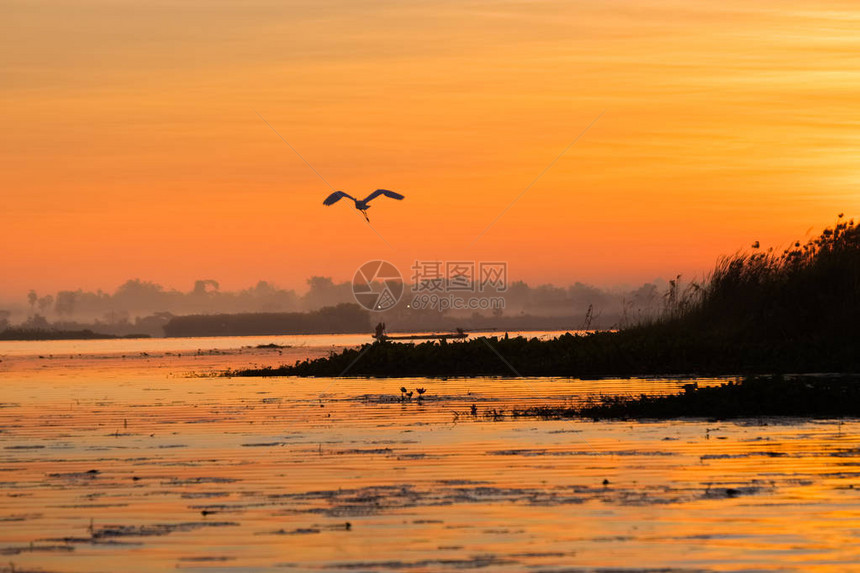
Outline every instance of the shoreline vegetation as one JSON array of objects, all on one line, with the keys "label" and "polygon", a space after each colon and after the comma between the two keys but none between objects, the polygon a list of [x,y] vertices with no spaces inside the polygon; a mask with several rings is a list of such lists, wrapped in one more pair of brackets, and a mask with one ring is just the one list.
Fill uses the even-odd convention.
[{"label": "shoreline vegetation", "polygon": [[837,223],[806,243],[796,242],[782,253],[762,250],[755,243],[751,252],[740,252],[720,260],[706,281],[682,286],[679,280],[672,281],[664,296],[665,308],[660,317],[612,332],[598,332],[582,335],[566,334],[551,340],[499,337],[480,337],[461,342],[411,344],[376,342],[321,358],[278,367],[227,371],[226,376],[300,376],[435,377],[466,376],[549,376],[591,378],[660,375],[739,375],[860,371],[860,336],[856,335],[860,320],[860,228],[840,215]]},{"label": "shoreline vegetation", "polygon": [[[805,376],[786,378],[781,376],[751,377],[737,382],[731,381],[717,386],[700,388],[693,384],[686,385],[682,393],[665,396],[608,396],[595,399],[582,406],[538,406],[511,409],[510,417],[535,417],[545,419],[563,419],[572,418],[638,420],[647,419],[703,418],[712,419],[751,418],[775,416],[828,418],[835,417],[860,417],[860,375],[848,375],[832,377],[819,377]],[[506,414],[493,411],[489,415],[498,418]]]}]

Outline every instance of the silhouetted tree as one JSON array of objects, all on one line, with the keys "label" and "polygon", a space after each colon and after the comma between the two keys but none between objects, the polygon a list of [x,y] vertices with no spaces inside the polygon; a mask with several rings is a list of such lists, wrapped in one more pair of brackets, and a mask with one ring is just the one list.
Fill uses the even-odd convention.
[{"label": "silhouetted tree", "polygon": [[54,302],[54,297],[50,295],[46,295],[38,299],[38,305],[39,309],[42,314],[47,314]]},{"label": "silhouetted tree", "polygon": [[206,279],[204,280],[199,280],[195,281],[194,289],[191,294],[197,296],[202,296],[213,293],[217,293],[219,289],[219,285],[218,281],[211,279]]},{"label": "silhouetted tree", "polygon": [[112,325],[125,324],[129,323],[129,314],[125,311],[120,311],[112,310],[105,313],[104,318],[105,322]]},{"label": "silhouetted tree", "polygon": [[331,277],[313,276],[307,282],[309,286],[309,290],[303,298],[303,305],[305,309],[312,309],[338,305],[338,304],[354,302],[352,291],[351,283],[347,282],[335,284]]},{"label": "silhouetted tree", "polygon": [[22,325],[23,328],[27,330],[48,330],[52,327],[47,320],[42,316],[38,314],[34,314],[34,315],[26,320]]},{"label": "silhouetted tree", "polygon": [[70,316],[74,313],[77,299],[78,293],[74,291],[58,291],[55,307],[55,312],[59,315],[66,315]]}]

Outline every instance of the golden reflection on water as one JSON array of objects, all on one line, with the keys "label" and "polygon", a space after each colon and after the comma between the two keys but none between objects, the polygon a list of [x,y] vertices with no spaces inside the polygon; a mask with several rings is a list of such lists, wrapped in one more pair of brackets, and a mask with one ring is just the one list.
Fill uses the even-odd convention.
[{"label": "golden reflection on water", "polygon": [[[42,358],[0,345],[0,458],[0,558],[7,568],[53,571],[336,571],[543,570],[609,567],[628,569],[845,571],[860,559],[856,529],[860,519],[860,427],[856,420],[782,420],[631,422],[546,421],[487,415],[517,406],[574,402],[595,394],[675,392],[684,380],[452,379],[448,380],[189,378],[184,373],[253,364],[273,364],[328,352],[337,339],[276,351],[222,339],[221,351],[212,346],[188,354],[196,341],[158,342],[164,346],[122,351],[92,343],[77,353],[44,343]],[[428,388],[425,400],[399,401],[400,386]]]}]

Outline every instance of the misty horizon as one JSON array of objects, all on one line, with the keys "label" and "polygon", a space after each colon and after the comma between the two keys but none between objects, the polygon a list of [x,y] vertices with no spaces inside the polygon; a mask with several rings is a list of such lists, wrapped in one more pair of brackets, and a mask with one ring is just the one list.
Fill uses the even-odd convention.
[{"label": "misty horizon", "polygon": [[[136,281],[145,284],[155,284],[166,292],[175,292],[187,294],[194,292],[196,285],[201,282],[215,283],[219,284],[218,293],[237,293],[255,289],[259,285],[263,284],[280,291],[293,292],[298,296],[302,296],[311,290],[309,282],[314,277],[328,279],[337,284],[350,283],[350,278],[336,283],[333,276],[325,274],[312,274],[302,282],[302,287],[290,286],[294,281],[280,281],[264,279],[258,279],[245,286],[231,285],[236,281],[229,281],[231,286],[224,287],[227,282],[216,278],[198,279],[187,281],[180,281],[180,286],[168,281],[162,282],[157,279],[148,278],[144,279],[139,276],[130,277],[118,283],[113,287],[64,286],[47,288],[38,286],[4,292],[0,291],[0,309],[8,309],[13,306],[20,306],[29,307],[28,296],[31,291],[35,291],[39,297],[50,295],[54,297],[60,292],[84,292],[112,294],[128,283]],[[673,275],[668,279],[658,274],[651,279],[610,281],[604,282],[584,280],[565,281],[561,280],[537,280],[519,279],[510,281],[524,283],[534,287],[547,286],[562,288],[581,284],[608,292],[618,292],[632,290],[644,284],[652,283],[664,287],[678,275]],[[699,281],[706,273],[697,276],[681,273],[681,276]],[[187,282],[187,288],[181,285]]]},{"label": "misty horizon", "polygon": [[[222,290],[219,281],[212,279],[199,279],[186,291],[140,279],[129,279],[111,291],[101,290],[65,289],[49,292],[33,289],[19,296],[0,298],[0,312],[9,323],[21,322],[36,315],[56,321],[69,320],[115,323],[159,313],[170,313],[176,315],[263,312],[305,312],[339,304],[355,302],[351,281],[336,282],[331,276],[313,276],[305,280],[305,288],[299,291],[262,280],[250,287],[234,290]],[[636,300],[651,307],[659,299],[669,282],[658,278],[633,287],[626,285],[600,286],[577,282],[566,285],[547,283],[532,285],[524,281],[511,281],[503,295],[506,300],[505,313],[509,315],[523,313],[544,316],[554,314],[574,315],[583,313],[590,304],[598,311],[616,313],[625,300]]]}]

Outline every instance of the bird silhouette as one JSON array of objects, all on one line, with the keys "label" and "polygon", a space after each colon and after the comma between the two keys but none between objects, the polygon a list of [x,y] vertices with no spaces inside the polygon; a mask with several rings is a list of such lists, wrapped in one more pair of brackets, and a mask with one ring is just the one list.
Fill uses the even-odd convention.
[{"label": "bird silhouette", "polygon": [[329,195],[324,201],[324,205],[328,206],[332,205],[344,197],[348,198],[354,201],[356,209],[362,213],[369,223],[369,218],[366,211],[370,207],[369,202],[375,198],[381,195],[398,200],[404,199],[403,195],[390,190],[378,189],[371,193],[365,198],[360,200],[342,191],[336,191]]}]

